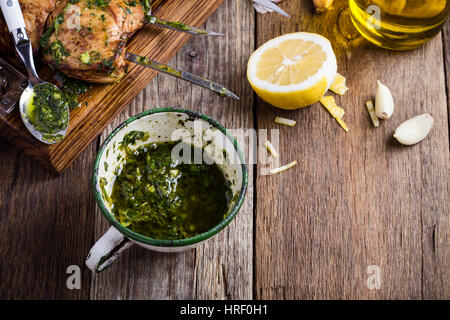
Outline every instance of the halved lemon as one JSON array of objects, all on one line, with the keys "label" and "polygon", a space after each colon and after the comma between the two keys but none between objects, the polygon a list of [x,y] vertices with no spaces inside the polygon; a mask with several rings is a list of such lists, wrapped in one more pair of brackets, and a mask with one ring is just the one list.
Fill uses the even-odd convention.
[{"label": "halved lemon", "polygon": [[248,62],[247,75],[250,84],[260,98],[272,105],[284,109],[295,109],[304,107],[319,101],[332,84],[337,72],[337,61],[330,42],[322,36],[314,33],[301,32],[282,35],[267,42],[252,54]]}]

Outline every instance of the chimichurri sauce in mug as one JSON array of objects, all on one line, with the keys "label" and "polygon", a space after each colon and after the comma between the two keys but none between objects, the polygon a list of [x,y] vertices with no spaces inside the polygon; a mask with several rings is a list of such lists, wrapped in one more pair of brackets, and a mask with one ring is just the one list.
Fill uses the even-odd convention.
[{"label": "chimichurri sauce in mug", "polygon": [[171,155],[172,150],[178,142],[164,142],[162,143],[151,143],[132,151],[125,146],[127,153],[122,170],[116,169],[116,178],[111,196],[113,214],[120,223],[135,232],[148,237],[158,239],[182,239],[189,238],[209,230],[218,224],[225,218],[232,195],[230,184],[217,164],[187,164],[173,161]]}]

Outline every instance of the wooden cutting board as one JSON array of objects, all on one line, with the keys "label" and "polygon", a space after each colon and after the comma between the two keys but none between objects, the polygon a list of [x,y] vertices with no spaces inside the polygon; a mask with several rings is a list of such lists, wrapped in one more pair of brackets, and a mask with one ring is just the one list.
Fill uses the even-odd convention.
[{"label": "wooden cutting board", "polygon": [[[148,84],[157,72],[130,63],[129,72],[119,83],[111,85],[94,85],[92,89],[80,99],[81,107],[71,111],[69,129],[66,138],[58,144],[49,146],[37,141],[26,129],[23,124],[17,107],[9,116],[0,115],[0,135],[42,164],[46,168],[59,174],[69,167],[72,162],[80,156],[83,151],[103,130]],[[127,51],[148,57],[167,64],[171,59],[190,37],[190,35],[147,25],[141,30],[128,42]],[[153,13],[160,18],[172,21],[180,21],[195,26],[201,26],[206,20],[221,4],[224,0],[166,0]]]}]

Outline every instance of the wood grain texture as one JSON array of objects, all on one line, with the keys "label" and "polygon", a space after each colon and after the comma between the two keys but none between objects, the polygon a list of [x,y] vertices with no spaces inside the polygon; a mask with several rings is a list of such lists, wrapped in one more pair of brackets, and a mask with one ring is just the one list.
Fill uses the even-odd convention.
[{"label": "wood grain texture", "polygon": [[[97,147],[95,143],[90,145],[85,152],[61,178],[43,170],[41,166],[4,141],[0,139],[0,175],[2,179],[0,186],[0,232],[1,236],[0,247],[0,299],[85,299],[89,298],[90,274],[82,262],[85,258],[85,254],[94,239],[94,220],[95,206],[90,186],[90,176]],[[66,288],[67,268],[71,265],[80,265],[82,274],[81,290],[70,290]]]},{"label": "wood grain texture", "polygon": [[450,120],[450,20],[447,20],[442,33],[442,38],[444,46],[444,58],[445,64],[446,82],[447,96],[447,100],[449,111],[448,115]]},{"label": "wood grain texture", "polygon": [[[198,248],[180,254],[164,254],[151,252],[137,246],[131,248],[105,273],[93,276],[91,294],[91,299],[251,299],[253,286],[252,252],[253,216],[253,187],[251,183],[244,205],[235,220],[219,235]],[[248,0],[237,1],[226,1],[208,21],[205,27],[227,34],[222,38],[192,38],[170,63],[178,67],[223,83],[243,99],[239,102],[228,99],[223,99],[208,91],[185,82],[159,74],[151,83],[108,128],[101,136],[103,141],[112,129],[131,115],[160,106],[170,106],[185,107],[211,116],[228,128],[253,128],[253,96],[244,75],[246,62],[253,49],[254,41],[252,29],[254,15]],[[100,212],[97,212],[95,238],[100,237],[108,228],[107,222]],[[253,171],[250,165],[250,182],[253,178]]]},{"label": "wood grain texture", "polygon": [[[279,115],[298,120],[295,128],[280,128],[281,143],[280,152],[283,163],[298,160],[299,166],[288,172],[275,176],[257,176],[257,192],[255,244],[256,298],[263,299],[412,299],[448,298],[450,294],[448,245],[449,221],[448,165],[449,160],[448,122],[442,40],[439,36],[420,49],[409,52],[392,52],[374,47],[361,38],[351,25],[345,1],[335,2],[334,9],[322,15],[312,15],[310,1],[290,0],[280,6],[292,15],[291,20],[283,20],[272,14],[257,17],[257,39],[259,45],[274,37],[288,32],[307,31],[323,34],[330,39],[337,55],[339,72],[348,78],[349,93],[336,101],[346,110],[344,119],[351,129],[346,134],[319,104],[292,112],[277,110],[258,100],[257,105],[257,124],[259,128],[274,128],[273,117]],[[413,147],[402,147],[392,139],[393,130],[404,120],[425,112],[431,113],[435,120],[434,128],[427,140]],[[377,78],[392,88],[397,107],[393,117],[375,130],[372,126],[363,102],[374,97]],[[368,265],[381,266],[382,285],[380,290],[369,290],[366,285]]]},{"label": "wood grain texture", "polygon": [[[324,15],[310,15],[310,0],[286,0],[280,5],[293,16],[290,21],[276,14],[255,15],[249,0],[226,0],[204,27],[226,33],[224,38],[192,38],[170,62],[174,65],[221,82],[243,98],[240,102],[219,98],[208,91],[164,75],[158,75],[145,88],[86,150],[61,177],[48,173],[13,146],[0,139],[0,175],[3,180],[0,186],[0,299],[284,299],[450,299],[449,192],[450,21],[442,34],[420,49],[408,52],[392,52],[377,48],[364,41],[348,22],[348,13],[344,8],[346,1],[335,1],[334,9]],[[164,254],[151,252],[137,246],[132,247],[105,273],[95,276],[84,267],[84,260],[90,248],[109,226],[95,205],[90,186],[93,161],[100,144],[115,127],[131,115],[159,106],[187,107],[208,114],[230,128],[280,129],[280,152],[282,164],[295,160],[300,163],[297,167],[276,176],[261,176],[261,166],[250,166],[250,184],[245,203],[234,222],[218,236],[197,249],[178,254]],[[246,62],[256,46],[277,35],[301,30],[319,32],[330,38],[338,58],[339,72],[347,76],[350,92],[336,100],[347,111],[344,119],[351,129],[346,134],[319,104],[292,112],[275,109],[255,98],[245,78]],[[402,147],[391,138],[395,127],[406,119],[424,112],[432,114],[436,122],[428,138],[416,146]],[[364,105],[367,99],[374,98],[377,78],[387,84],[394,94],[396,109],[392,118],[373,128]],[[82,290],[66,289],[66,267],[79,264],[82,274]],[[366,286],[368,265],[379,265],[382,271],[381,290],[369,290]],[[297,120],[297,126],[292,128],[277,125],[272,122],[276,114]]]},{"label": "wood grain texture", "polygon": [[[71,112],[70,124],[66,138],[61,143],[51,146],[45,145],[34,139],[24,126],[17,110],[6,117],[0,114],[0,134],[40,162],[47,168],[61,174],[124,108],[137,95],[141,92],[157,73],[153,71],[136,65],[130,65],[129,72],[118,84],[110,85],[97,85],[87,93],[81,101],[89,104]],[[163,63],[167,63],[190,37],[190,35],[147,25],[141,30],[128,42],[127,51],[152,58]],[[203,23],[224,0],[199,0],[193,1],[173,0],[164,2],[159,8],[157,12],[158,17],[171,21],[181,21],[196,26]]]}]

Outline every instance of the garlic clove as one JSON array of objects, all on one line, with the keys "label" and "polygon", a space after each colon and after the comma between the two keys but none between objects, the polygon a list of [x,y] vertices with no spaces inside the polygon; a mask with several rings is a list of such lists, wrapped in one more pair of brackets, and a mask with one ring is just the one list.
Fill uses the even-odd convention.
[{"label": "garlic clove", "polygon": [[401,144],[406,145],[413,145],[423,140],[429,133],[433,125],[434,121],[430,114],[423,114],[412,118],[406,121],[399,125],[395,131],[394,136]]},{"label": "garlic clove", "polygon": [[393,113],[394,109],[394,103],[392,95],[389,89],[389,88],[384,85],[379,81],[377,81],[378,85],[375,104],[375,113],[378,118],[383,119],[387,119],[391,117]]}]

